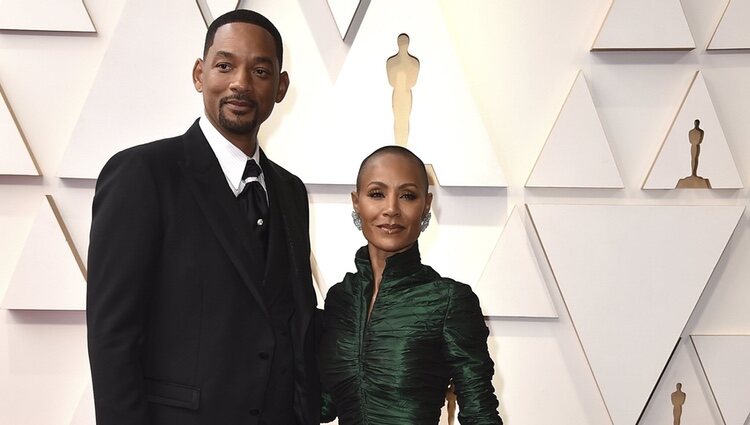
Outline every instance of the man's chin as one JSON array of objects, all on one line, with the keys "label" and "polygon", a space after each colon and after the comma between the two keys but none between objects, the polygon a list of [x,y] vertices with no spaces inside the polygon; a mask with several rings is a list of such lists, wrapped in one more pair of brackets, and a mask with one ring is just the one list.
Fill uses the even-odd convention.
[{"label": "man's chin", "polygon": [[246,122],[238,121],[234,121],[220,118],[220,126],[226,131],[230,133],[239,135],[243,135],[251,133],[255,131],[257,127],[257,121],[254,120]]}]

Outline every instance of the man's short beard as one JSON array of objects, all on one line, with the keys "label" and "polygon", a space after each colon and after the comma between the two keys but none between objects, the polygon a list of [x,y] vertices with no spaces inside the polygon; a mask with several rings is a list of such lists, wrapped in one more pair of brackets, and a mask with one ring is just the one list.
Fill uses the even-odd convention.
[{"label": "man's short beard", "polygon": [[257,120],[253,120],[246,122],[233,121],[227,118],[222,109],[219,113],[219,125],[226,130],[232,133],[240,135],[247,134],[253,132],[256,128],[257,124]]}]

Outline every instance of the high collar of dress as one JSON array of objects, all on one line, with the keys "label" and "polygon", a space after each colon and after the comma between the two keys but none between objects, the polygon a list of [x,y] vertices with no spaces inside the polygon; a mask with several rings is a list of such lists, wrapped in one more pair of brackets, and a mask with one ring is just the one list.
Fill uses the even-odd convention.
[{"label": "high collar of dress", "polygon": [[[410,248],[405,251],[395,254],[387,258],[385,267],[383,273],[384,280],[388,279],[397,278],[413,274],[422,268],[420,252],[417,241]],[[367,245],[360,248],[357,252],[355,258],[355,264],[359,273],[368,277],[372,277],[372,268]]]}]

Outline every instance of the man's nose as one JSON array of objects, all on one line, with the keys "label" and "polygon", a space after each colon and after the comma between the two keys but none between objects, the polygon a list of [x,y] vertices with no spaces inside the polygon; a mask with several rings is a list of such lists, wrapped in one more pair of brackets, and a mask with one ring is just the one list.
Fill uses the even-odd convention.
[{"label": "man's nose", "polygon": [[242,92],[252,90],[252,74],[250,70],[243,68],[239,68],[235,73],[234,77],[230,85],[230,89],[234,91],[238,91]]}]

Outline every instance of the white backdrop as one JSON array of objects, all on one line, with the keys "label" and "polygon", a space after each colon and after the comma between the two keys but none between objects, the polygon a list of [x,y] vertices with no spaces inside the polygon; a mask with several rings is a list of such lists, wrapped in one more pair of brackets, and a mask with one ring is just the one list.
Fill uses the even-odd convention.
[{"label": "white backdrop", "polygon": [[[452,90],[462,87],[461,102],[471,101],[478,115],[474,134],[486,134],[491,144],[482,165],[501,169],[507,187],[435,187],[435,223],[424,236],[425,261],[442,273],[473,285],[483,274],[513,206],[534,204],[690,206],[750,206],[750,51],[706,52],[706,46],[724,10],[727,0],[682,0],[682,6],[697,49],[690,51],[653,51],[589,52],[610,5],[610,0],[437,0],[428,3],[444,19],[424,26],[443,24],[463,80],[443,82]],[[135,26],[120,19],[148,12],[151,3],[137,0],[84,0],[96,34],[12,31],[0,31],[0,84],[41,169],[43,177],[0,176],[0,298],[11,283],[45,193],[53,195],[76,248],[85,256],[94,180],[60,178],[87,158],[85,148],[68,155],[92,89],[98,102],[125,87],[137,94],[140,88],[166,86],[184,98],[194,97],[189,67],[165,69],[142,59],[181,37],[159,37],[159,28]],[[640,425],[656,425],[671,420],[670,393],[680,381],[687,395],[682,425],[722,424],[722,417],[689,335],[750,334],[750,261],[750,220],[745,212],[713,270],[683,330],[669,339],[683,338],[672,358],[652,359],[667,368],[662,381],[653,376],[654,395],[645,407],[649,393],[610,401],[602,395],[629,393],[601,387],[612,381],[597,379],[578,334],[583,321],[574,310],[571,315],[555,279],[556,259],[543,242],[558,235],[567,223],[554,223],[537,237],[530,222],[525,224],[558,318],[490,317],[490,346],[497,368],[495,384],[507,424],[630,425],[645,408]],[[335,98],[339,76],[350,83],[346,52],[356,52],[357,36],[349,47],[335,43],[339,35],[324,0],[286,0],[279,2],[252,1],[278,23],[286,43],[293,90],[269,122],[262,141],[273,158],[303,175],[305,161],[354,170],[354,164],[336,162],[336,143],[357,144],[356,133],[346,140],[326,140],[341,131],[331,108],[320,107]],[[84,312],[73,311],[0,310],[0,424],[90,424],[85,404],[76,412],[88,384]],[[695,70],[701,72],[745,190],[644,190],[640,189],[677,112]],[[624,189],[524,188],[526,182],[579,70],[583,73],[622,181]],[[352,226],[348,214],[352,175],[308,185],[312,207],[312,237],[323,292],[352,267],[353,252],[363,241]],[[158,118],[144,127],[128,121],[127,107],[94,111],[107,117],[113,132],[130,131],[164,137]],[[181,0],[180,13],[189,16],[183,40],[192,40],[202,21],[195,1]],[[611,311],[623,327],[647,312],[631,301],[628,309]],[[135,39],[130,46],[117,30],[120,26],[154,34],[157,40]],[[358,35],[369,42],[376,39],[378,26],[366,14]],[[179,113],[189,115],[181,125],[171,115],[160,122],[186,129],[199,111],[185,112],[182,104]],[[148,91],[141,101],[169,104],[171,97],[157,90]],[[617,347],[622,341],[614,334],[598,342],[597,348]],[[459,152],[477,141],[453,140],[447,146]],[[716,243],[710,230],[692,244]],[[663,284],[679,291],[680,279],[677,273]],[[109,58],[106,53],[112,44],[128,55]],[[284,128],[285,118],[296,126],[309,125],[317,131]],[[626,255],[615,246],[605,246],[601,254]],[[661,240],[663,252],[674,250],[677,241]],[[578,224],[588,226],[618,226],[605,218],[599,222]],[[395,34],[383,33],[383,39],[395,48]],[[622,355],[618,360],[632,370],[632,358]],[[634,229],[634,239],[644,235],[653,228]],[[600,280],[580,283],[584,286],[607,283],[606,274]],[[642,272],[661,267],[656,257]],[[184,47],[198,57],[202,45]],[[112,147],[105,131],[97,142]],[[674,307],[667,302],[659,314],[670,314]],[[708,261],[704,258],[685,258],[686,262]],[[294,157],[298,146],[306,158]],[[641,329],[648,345],[649,329]],[[382,7],[372,0],[372,12]],[[471,174],[471,165],[458,164]],[[305,45],[297,54],[295,43]],[[427,128],[423,134],[439,134]],[[585,235],[576,240],[585,245]]]}]

